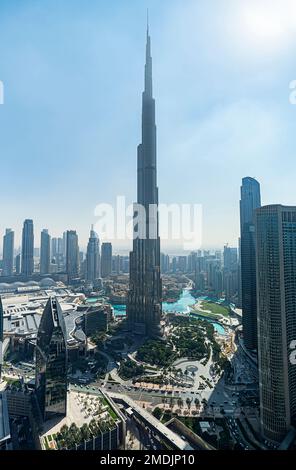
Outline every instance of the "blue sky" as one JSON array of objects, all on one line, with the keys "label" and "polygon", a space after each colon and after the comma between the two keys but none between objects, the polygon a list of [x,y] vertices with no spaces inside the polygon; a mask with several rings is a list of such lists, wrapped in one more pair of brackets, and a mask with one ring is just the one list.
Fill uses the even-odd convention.
[{"label": "blue sky", "polygon": [[47,228],[53,236],[58,236],[66,229],[78,229],[81,246],[85,246],[91,223],[95,223],[94,208],[100,202],[112,203],[118,195],[125,195],[130,203],[136,197],[136,147],[140,141],[141,95],[143,87],[146,9],[150,9],[154,79],[154,92],[157,104],[158,152],[160,199],[163,203],[197,203],[203,205],[203,246],[218,247],[225,243],[236,244],[239,233],[239,189],[242,176],[253,176],[260,180],[263,204],[273,203],[296,204],[295,175],[296,166],[295,147],[296,107],[289,103],[289,83],[296,78],[295,44],[296,36],[296,9],[293,0],[274,1],[270,0],[110,0],[2,0],[0,6],[0,76],[5,88],[5,102],[0,108],[1,202],[0,234],[7,227],[15,228],[18,244],[23,219],[34,218],[38,246],[40,229]]}]

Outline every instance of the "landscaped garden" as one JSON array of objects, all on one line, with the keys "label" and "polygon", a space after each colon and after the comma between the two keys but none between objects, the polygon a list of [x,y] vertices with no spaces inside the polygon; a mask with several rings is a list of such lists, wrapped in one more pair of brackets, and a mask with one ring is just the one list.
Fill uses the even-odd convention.
[{"label": "landscaped garden", "polygon": [[229,308],[211,301],[202,301],[200,307],[201,309],[206,311],[210,311],[212,314],[217,315],[229,316]]}]

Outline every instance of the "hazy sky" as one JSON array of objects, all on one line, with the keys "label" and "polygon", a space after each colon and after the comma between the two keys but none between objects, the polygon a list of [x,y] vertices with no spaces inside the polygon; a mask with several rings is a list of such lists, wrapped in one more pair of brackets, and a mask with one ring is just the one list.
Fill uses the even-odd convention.
[{"label": "hazy sky", "polygon": [[255,176],[261,184],[263,204],[273,203],[296,204],[295,176],[296,164],[295,145],[296,107],[289,103],[289,83],[296,78],[296,4],[294,0],[269,1],[235,0],[0,0],[0,76],[5,88],[5,102],[0,108],[1,204],[0,233],[8,226],[16,230],[18,245],[23,219],[34,218],[37,246],[42,228],[48,228],[52,236],[59,236],[66,229],[78,229],[81,246],[85,246],[91,223],[95,223],[94,209],[99,202],[112,203],[118,195],[125,195],[130,203],[136,197],[136,147],[140,141],[141,95],[143,84],[146,8],[150,9],[150,17],[158,134],[158,175],[161,203],[195,203],[203,205],[203,243],[205,247],[221,246],[225,243],[236,244],[239,233],[239,193],[242,176]]}]

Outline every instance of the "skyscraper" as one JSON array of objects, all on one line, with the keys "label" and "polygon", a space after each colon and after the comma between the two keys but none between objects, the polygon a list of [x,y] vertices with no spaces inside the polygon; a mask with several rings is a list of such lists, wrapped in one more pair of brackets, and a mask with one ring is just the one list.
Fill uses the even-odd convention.
[{"label": "skyscraper", "polygon": [[36,392],[41,414],[44,420],[57,416],[65,416],[67,407],[67,376],[68,362],[66,336],[66,329],[62,310],[56,298],[50,298],[48,301],[41,318],[37,336],[36,349]]},{"label": "skyscraper", "polygon": [[14,232],[10,229],[6,229],[6,232],[3,238],[3,276],[12,276],[13,272],[14,249]]},{"label": "skyscraper", "polygon": [[43,229],[41,233],[41,238],[40,259],[40,274],[49,274],[50,270],[50,240],[51,238],[49,234],[47,229]]},{"label": "skyscraper", "polygon": [[21,272],[21,254],[19,253],[15,258],[15,272],[18,276]]},{"label": "skyscraper", "polygon": [[226,301],[230,302],[237,299],[238,293],[238,284],[239,280],[238,267],[238,263],[237,248],[233,248],[226,245],[224,246],[223,259],[223,288],[225,295]]},{"label": "skyscraper", "polygon": [[257,320],[256,297],[256,273],[255,250],[255,238],[254,215],[254,210],[261,206],[260,187],[259,183],[254,179],[246,176],[242,181],[241,191],[240,210],[241,240],[241,277],[242,299],[242,318],[244,343],[246,347],[251,350],[257,349]]},{"label": "skyscraper", "polygon": [[[145,74],[145,87],[142,97],[142,142],[138,147],[138,156],[137,202],[135,209],[133,250],[130,254],[130,284],[127,307],[127,317],[130,328],[135,333],[152,337],[157,337],[161,335],[161,321],[162,309],[161,305],[162,287],[160,272],[160,246],[158,212],[158,198],[157,175],[155,107],[155,101],[153,97],[151,43],[148,27],[147,29],[146,57]],[[146,210],[144,215],[142,209]]]},{"label": "skyscraper", "polygon": [[284,438],[291,425],[296,425],[296,366],[292,364],[290,357],[296,336],[296,207],[287,207],[279,205],[269,205],[256,210],[256,257],[257,279],[258,331],[258,354],[260,397],[260,413],[262,432],[266,437],[279,442]]},{"label": "skyscraper", "polygon": [[2,300],[0,296],[0,379],[1,381],[1,376],[3,361],[3,342],[4,336],[3,338],[4,330],[4,325],[3,327],[4,321],[4,313],[3,309]]},{"label": "skyscraper", "polygon": [[34,233],[33,220],[27,219],[24,223],[22,234],[22,246],[21,269],[21,273],[27,276],[31,276],[34,271]]},{"label": "skyscraper", "polygon": [[100,253],[99,240],[98,236],[94,230],[93,231],[93,225],[90,232],[90,236],[87,248],[86,261],[86,277],[88,281],[93,282],[100,277]]},{"label": "skyscraper", "polygon": [[78,237],[76,231],[71,230],[67,232],[67,239],[66,262],[66,269],[68,276],[68,280],[70,281],[73,279],[78,277],[79,273],[79,254]]},{"label": "skyscraper", "polygon": [[112,267],[112,244],[110,243],[102,243],[101,252],[101,274],[102,278],[105,278],[110,276],[111,275]]}]

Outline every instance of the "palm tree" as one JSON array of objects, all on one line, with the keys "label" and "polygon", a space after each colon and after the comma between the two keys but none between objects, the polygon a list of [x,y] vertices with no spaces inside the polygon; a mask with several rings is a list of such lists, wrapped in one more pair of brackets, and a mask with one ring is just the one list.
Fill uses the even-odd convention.
[{"label": "palm tree", "polygon": [[91,438],[90,437],[91,434],[88,426],[85,422],[81,428],[80,427],[81,431],[81,435],[83,439],[83,440],[87,441]]},{"label": "palm tree", "polygon": [[179,397],[177,402],[180,409],[181,408],[183,407],[183,399],[180,397]]}]

